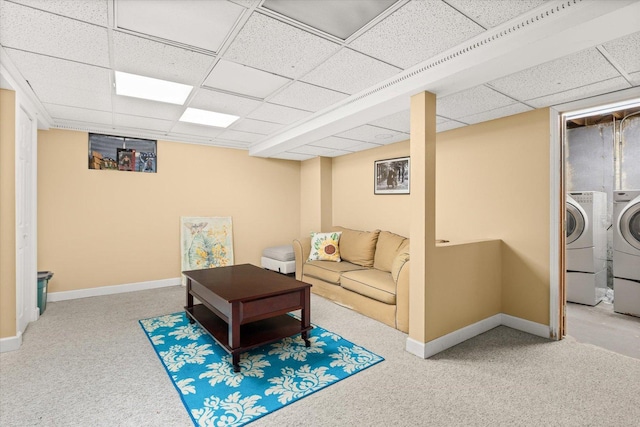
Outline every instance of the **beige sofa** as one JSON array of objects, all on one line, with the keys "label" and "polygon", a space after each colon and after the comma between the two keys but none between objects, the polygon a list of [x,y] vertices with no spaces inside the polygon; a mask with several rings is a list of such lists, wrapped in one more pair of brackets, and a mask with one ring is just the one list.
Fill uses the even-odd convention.
[{"label": "beige sofa", "polygon": [[342,231],[338,246],[342,261],[308,261],[311,248],[311,237],[298,238],[293,241],[296,265],[296,279],[312,284],[312,292],[375,319],[404,332],[408,332],[409,310],[409,239],[386,231],[359,231],[336,226],[331,231]]}]

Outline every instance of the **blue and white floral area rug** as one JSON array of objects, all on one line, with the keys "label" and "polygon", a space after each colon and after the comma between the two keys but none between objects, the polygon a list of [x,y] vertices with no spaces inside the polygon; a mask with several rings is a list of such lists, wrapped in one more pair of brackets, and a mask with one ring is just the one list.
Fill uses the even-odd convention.
[{"label": "blue and white floral area rug", "polygon": [[234,373],[230,357],[198,324],[190,324],[183,312],[141,320],[140,323],[179,393],[194,423],[199,426],[241,426],[384,360],[379,356],[344,339],[340,336],[315,325],[309,335],[311,346],[307,348],[299,335],[257,348],[241,355],[240,362],[241,372]]}]

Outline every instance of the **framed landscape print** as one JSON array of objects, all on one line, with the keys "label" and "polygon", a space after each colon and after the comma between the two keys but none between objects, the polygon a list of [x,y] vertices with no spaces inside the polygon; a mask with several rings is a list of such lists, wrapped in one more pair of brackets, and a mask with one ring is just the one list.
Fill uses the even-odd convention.
[{"label": "framed landscape print", "polygon": [[374,161],[374,194],[410,194],[410,157],[402,157],[398,158]]}]

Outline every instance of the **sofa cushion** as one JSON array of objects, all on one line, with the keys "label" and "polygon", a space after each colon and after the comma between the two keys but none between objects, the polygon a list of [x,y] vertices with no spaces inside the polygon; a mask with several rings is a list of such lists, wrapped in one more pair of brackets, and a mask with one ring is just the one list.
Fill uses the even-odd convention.
[{"label": "sofa cushion", "polygon": [[368,232],[349,229],[341,227],[335,227],[335,229],[342,232],[339,245],[342,259],[351,263],[366,267],[373,267],[374,255],[379,232],[378,230]]},{"label": "sofa cushion", "polygon": [[337,285],[341,284],[340,283],[341,274],[345,272],[364,269],[362,268],[364,267],[347,262],[342,262],[338,263],[330,261],[307,261],[304,265],[304,275],[325,281]]},{"label": "sofa cushion", "polygon": [[400,247],[404,244],[407,239],[405,237],[385,231],[381,231],[379,234],[376,247],[373,267],[379,270],[390,272],[393,261]]},{"label": "sofa cushion", "polygon": [[311,232],[311,244],[310,253],[308,259],[309,261],[318,260],[340,262],[341,260],[339,246],[339,241],[342,233],[338,231],[337,232],[323,233],[319,233]]},{"label": "sofa cushion", "polygon": [[343,274],[340,283],[343,288],[387,304],[396,304],[396,287],[390,273],[375,269],[362,270],[347,272]]},{"label": "sofa cushion", "polygon": [[391,274],[394,282],[397,282],[399,274],[401,270],[404,265],[410,258],[410,247],[408,243],[406,243],[399,249],[392,263],[391,270]]}]

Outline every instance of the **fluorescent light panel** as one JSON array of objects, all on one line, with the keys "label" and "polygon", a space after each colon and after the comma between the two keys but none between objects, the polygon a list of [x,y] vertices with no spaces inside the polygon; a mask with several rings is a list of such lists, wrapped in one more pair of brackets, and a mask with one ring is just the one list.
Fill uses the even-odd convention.
[{"label": "fluorescent light panel", "polygon": [[192,123],[209,126],[225,128],[229,126],[239,118],[239,116],[232,115],[192,108],[187,108],[179,120],[179,121]]},{"label": "fluorescent light panel", "polygon": [[183,105],[193,88],[193,86],[148,77],[116,71],[115,70],[116,90],[116,94],[119,95],[132,97],[174,104]]}]

